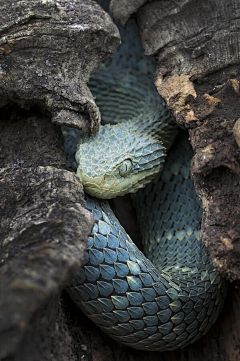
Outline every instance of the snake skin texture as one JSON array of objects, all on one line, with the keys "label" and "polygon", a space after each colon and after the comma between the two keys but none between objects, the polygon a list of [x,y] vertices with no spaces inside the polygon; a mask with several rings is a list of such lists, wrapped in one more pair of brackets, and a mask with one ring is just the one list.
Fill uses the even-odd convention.
[{"label": "snake skin texture", "polygon": [[[207,332],[216,320],[222,307],[226,293],[226,284],[214,269],[209,255],[200,238],[200,226],[202,210],[189,174],[189,166],[192,155],[191,147],[185,134],[181,132],[171,148],[176,135],[176,127],[171,116],[165,108],[150,79],[154,68],[153,61],[144,56],[137,36],[137,28],[134,21],[130,21],[127,31],[121,30],[123,43],[115,56],[95,73],[90,82],[90,86],[102,113],[103,122],[115,124],[101,127],[99,134],[91,136],[72,129],[64,128],[65,146],[69,168],[75,171],[85,183],[90,182],[88,177],[101,177],[100,184],[90,189],[89,193],[95,194],[93,189],[101,188],[101,181],[110,182],[117,172],[116,181],[110,183],[109,190],[120,187],[116,182],[120,179],[124,183],[138,172],[147,173],[147,181],[137,186],[138,192],[133,197],[143,241],[143,254],[132,241],[113,213],[107,201],[86,196],[87,207],[93,214],[95,222],[92,232],[89,238],[83,266],[67,291],[72,299],[87,316],[112,338],[125,345],[139,349],[154,351],[171,351],[194,342]],[[146,155],[144,143],[146,138],[150,139],[150,153]],[[131,145],[128,157],[122,158],[121,154],[129,149],[129,136]],[[161,172],[165,151],[171,147]],[[119,165],[113,172],[109,170],[113,162]],[[102,198],[110,198],[108,190]],[[81,173],[88,169],[86,179]],[[148,181],[158,174],[151,183]],[[137,155],[133,163],[134,151]]]},{"label": "snake skin texture", "polygon": [[[189,177],[189,163],[191,155],[189,144],[184,137],[172,149],[159,179],[147,186],[136,199],[136,208],[143,234],[145,256],[135,245],[117,220],[107,202],[87,197],[87,208],[93,213],[95,224],[88,242],[84,265],[68,292],[74,301],[88,317],[110,336],[123,344],[140,349],[161,351],[174,350],[195,341],[207,332],[216,319],[222,307],[225,294],[225,286],[223,280],[215,273],[209,256],[200,239],[201,206],[197,200],[192,181]],[[181,158],[182,150],[186,151],[185,156]]]}]

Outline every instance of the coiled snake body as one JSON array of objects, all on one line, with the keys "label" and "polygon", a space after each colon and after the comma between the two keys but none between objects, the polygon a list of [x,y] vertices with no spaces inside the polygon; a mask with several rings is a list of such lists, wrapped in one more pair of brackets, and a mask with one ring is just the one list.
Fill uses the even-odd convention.
[{"label": "coiled snake body", "polygon": [[[197,198],[189,173],[189,165],[192,154],[191,148],[185,136],[180,136],[171,149],[162,171],[159,174],[165,155],[165,148],[169,149],[176,135],[176,127],[150,80],[148,72],[153,63],[143,55],[135,34],[136,28],[132,20],[128,28],[128,35],[122,30],[123,46],[111,61],[96,72],[90,84],[99,106],[105,123],[113,120],[121,124],[101,126],[99,134],[90,136],[68,129],[64,130],[66,150],[71,167],[76,167],[73,158],[77,136],[81,139],[76,156],[79,167],[77,172],[86,188],[87,192],[95,196],[109,198],[118,194],[133,192],[140,188],[134,201],[143,238],[145,256],[131,240],[116,218],[107,202],[87,196],[87,208],[93,213],[95,224],[88,242],[84,265],[68,290],[69,295],[90,319],[113,338],[126,345],[139,349],[165,351],[183,347],[195,341],[208,331],[217,318],[222,307],[225,293],[225,284],[219,275],[215,272],[209,256],[200,238],[201,205]],[[148,182],[159,173],[152,183]]]}]

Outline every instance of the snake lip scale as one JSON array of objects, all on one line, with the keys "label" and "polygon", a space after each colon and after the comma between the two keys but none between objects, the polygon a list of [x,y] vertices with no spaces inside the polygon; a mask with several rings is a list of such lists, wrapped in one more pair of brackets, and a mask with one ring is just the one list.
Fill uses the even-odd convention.
[{"label": "snake lip scale", "polygon": [[[77,172],[85,188],[87,207],[93,214],[95,223],[88,241],[84,264],[67,291],[72,299],[87,316],[112,338],[125,345],[139,349],[153,351],[171,351],[194,342],[207,332],[216,320],[223,306],[227,288],[226,283],[214,268],[209,255],[200,237],[200,229],[202,209],[190,177],[190,165],[192,150],[187,138],[183,131],[176,139],[177,128],[173,118],[165,107],[152,82],[151,75],[154,70],[154,60],[145,56],[141,47],[135,22],[131,19],[126,30],[120,29],[122,44],[112,59],[100,67],[92,77],[89,84],[91,90],[101,111],[103,123],[97,135],[87,135],[78,130],[64,127],[65,149],[69,168]],[[106,200],[94,198],[112,198],[129,192],[133,193],[133,201],[136,211],[143,242],[143,254],[135,245],[117,219]]]}]

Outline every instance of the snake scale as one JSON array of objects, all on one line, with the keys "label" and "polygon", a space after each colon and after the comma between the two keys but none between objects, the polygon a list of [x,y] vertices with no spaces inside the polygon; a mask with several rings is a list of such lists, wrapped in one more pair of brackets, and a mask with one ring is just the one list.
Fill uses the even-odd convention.
[{"label": "snake scale", "polygon": [[[151,76],[154,69],[154,61],[143,54],[135,21],[131,20],[126,30],[120,29],[122,44],[112,59],[98,69],[91,79],[89,86],[101,111],[103,123],[113,123],[101,126],[98,135],[88,135],[76,130],[64,127],[65,148],[70,168],[76,170],[84,186],[86,192],[95,197],[110,198],[139,190],[133,198],[137,214],[143,241],[143,254],[132,241],[113,213],[107,201],[86,196],[87,208],[93,213],[95,224],[89,238],[83,266],[67,291],[73,300],[87,316],[112,338],[124,344],[138,349],[159,351],[174,350],[185,346],[197,340],[208,331],[217,318],[222,307],[226,291],[225,282],[214,269],[209,255],[200,238],[200,225],[202,210],[189,174],[189,166],[192,155],[191,146],[182,132],[172,146],[177,133],[176,125],[152,83]],[[166,160],[166,152],[169,148],[170,152]]]}]

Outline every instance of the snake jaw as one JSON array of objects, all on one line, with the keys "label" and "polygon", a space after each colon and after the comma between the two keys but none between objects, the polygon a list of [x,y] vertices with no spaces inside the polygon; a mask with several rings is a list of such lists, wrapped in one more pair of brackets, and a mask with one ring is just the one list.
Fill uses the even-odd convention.
[{"label": "snake jaw", "polygon": [[76,173],[84,187],[85,192],[95,197],[98,197],[98,194],[102,193],[101,182],[102,179],[99,177],[95,177],[94,179],[83,173],[81,168],[79,166]]},{"label": "snake jaw", "polygon": [[[134,193],[147,184],[161,171],[163,164],[164,156],[158,160],[160,161],[148,170],[147,175],[145,171],[139,171],[134,174],[129,174],[125,177],[116,177],[119,171],[117,166],[115,170],[114,177],[111,173],[107,173],[102,177],[96,177],[90,176],[83,172],[82,168],[79,166],[77,170],[77,175],[84,187],[85,192],[92,196],[102,199],[111,199],[117,196],[122,196],[128,193]],[[139,166],[139,162],[134,165]]]}]

